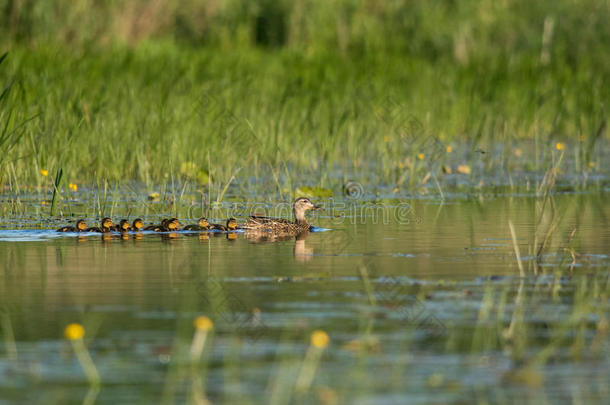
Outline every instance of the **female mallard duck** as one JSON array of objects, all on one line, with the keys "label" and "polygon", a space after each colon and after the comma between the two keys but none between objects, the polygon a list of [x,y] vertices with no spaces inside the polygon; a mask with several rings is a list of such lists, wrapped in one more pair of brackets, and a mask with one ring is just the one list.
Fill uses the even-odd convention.
[{"label": "female mallard duck", "polygon": [[58,229],[57,228],[57,232],[84,232],[87,228],[85,221],[81,219],[77,221],[75,226],[65,226]]},{"label": "female mallard duck", "polygon": [[225,232],[229,232],[238,229],[238,224],[236,219],[234,218],[229,218],[226,223],[226,225],[216,224],[210,224],[209,229],[217,230]]},{"label": "female mallard duck", "polygon": [[132,224],[132,229],[136,232],[140,232],[144,227],[143,220],[140,218],[138,218],[134,220]]},{"label": "female mallard duck", "polygon": [[210,225],[208,221],[205,217],[200,217],[197,223],[197,224],[188,225],[183,228],[183,230],[190,231],[202,231],[210,229]]},{"label": "female mallard duck", "polygon": [[310,226],[306,220],[305,215],[305,211],[320,209],[321,207],[313,204],[308,198],[301,197],[296,199],[293,205],[293,212],[295,219],[294,223],[285,219],[260,216],[251,216],[242,227],[247,232],[256,232],[260,233],[264,232],[276,236],[295,236],[309,231]]},{"label": "female mallard duck", "polygon": [[104,217],[101,221],[100,225],[102,226],[98,227],[92,227],[85,229],[85,232],[94,232],[107,233],[111,231],[113,226],[113,223],[111,219],[107,217]]},{"label": "female mallard duck", "polygon": [[122,219],[119,224],[112,227],[112,231],[124,233],[125,232],[127,232],[131,230],[131,227],[128,220],[126,219]]}]

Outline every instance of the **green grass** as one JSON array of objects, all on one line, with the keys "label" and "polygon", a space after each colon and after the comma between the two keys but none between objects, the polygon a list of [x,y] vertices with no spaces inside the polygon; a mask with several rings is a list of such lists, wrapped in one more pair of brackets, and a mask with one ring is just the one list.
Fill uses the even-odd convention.
[{"label": "green grass", "polygon": [[[10,53],[0,68],[0,85],[14,83],[1,102],[0,123],[4,128],[12,111],[13,126],[28,120],[16,145],[0,144],[0,183],[33,187],[44,183],[39,170],[64,171],[64,181],[90,185],[101,181],[124,182],[133,180],[151,184],[188,180],[221,188],[234,176],[242,183],[252,177],[272,176],[279,186],[330,185],[332,170],[361,179],[412,186],[429,172],[436,173],[447,159],[446,145],[454,145],[455,163],[472,163],[474,148],[492,149],[497,143],[507,147],[500,157],[485,163],[486,172],[517,167],[544,171],[553,159],[550,142],[571,140],[567,151],[577,173],[600,167],[601,155],[595,148],[607,135],[605,123],[609,101],[610,58],[603,45],[610,40],[610,28],[603,24],[610,15],[607,5],[592,1],[577,5],[569,0],[532,5],[523,1],[505,2],[415,3],[399,1],[379,8],[353,1],[311,2],[305,16],[290,2],[233,2],[210,2],[220,7],[213,16],[197,18],[197,5],[178,7],[170,0],[163,2],[174,21],[137,3],[157,17],[144,32],[125,34],[119,27],[131,14],[110,3],[87,10],[60,5],[46,14],[44,3],[34,2],[10,13],[13,4],[6,7],[3,49]],[[520,140],[534,141],[530,158],[517,163],[509,151]],[[91,22],[93,16],[110,18],[112,23],[102,27]],[[542,44],[544,27],[553,27],[550,42]],[[66,24],[53,24],[63,15]]]}]

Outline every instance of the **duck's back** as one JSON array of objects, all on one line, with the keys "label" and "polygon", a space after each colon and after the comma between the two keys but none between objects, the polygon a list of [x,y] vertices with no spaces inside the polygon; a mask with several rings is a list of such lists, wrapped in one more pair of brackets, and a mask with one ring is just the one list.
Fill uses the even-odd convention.
[{"label": "duck's back", "polygon": [[242,227],[244,230],[249,230],[269,232],[279,234],[296,234],[309,229],[309,225],[306,223],[295,223],[285,219],[260,216],[251,216]]}]

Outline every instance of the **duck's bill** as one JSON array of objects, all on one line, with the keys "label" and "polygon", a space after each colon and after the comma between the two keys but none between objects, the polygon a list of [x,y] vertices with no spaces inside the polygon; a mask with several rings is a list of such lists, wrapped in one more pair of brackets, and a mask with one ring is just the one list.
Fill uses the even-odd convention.
[{"label": "duck's bill", "polygon": [[317,210],[323,210],[323,206],[319,205],[314,205],[314,208],[312,209]]}]

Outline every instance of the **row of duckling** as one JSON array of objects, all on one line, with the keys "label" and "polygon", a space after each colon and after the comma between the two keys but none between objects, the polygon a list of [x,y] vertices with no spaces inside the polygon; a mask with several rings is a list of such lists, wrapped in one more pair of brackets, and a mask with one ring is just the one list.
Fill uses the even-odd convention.
[{"label": "row of duckling", "polygon": [[287,236],[296,236],[310,230],[310,226],[307,221],[305,215],[307,211],[320,209],[321,207],[312,203],[308,198],[302,197],[296,199],[293,205],[294,222],[286,219],[252,215],[239,227],[236,218],[229,218],[225,225],[215,224],[210,224],[205,217],[200,218],[196,224],[188,225],[181,229],[182,225],[177,218],[164,219],[159,225],[144,226],[142,219],[136,218],[131,225],[126,219],[121,220],[118,225],[114,225],[111,219],[107,217],[102,219],[99,227],[88,228],[83,220],[79,220],[74,227],[68,226],[58,229],[59,232],[98,232],[105,233],[113,231],[117,232],[142,231],[171,232],[180,230],[193,231],[207,231],[212,230],[230,232],[238,229],[242,229],[247,232],[257,232],[280,237]]},{"label": "row of duckling", "polygon": [[213,230],[225,232],[232,231],[239,229],[237,221],[234,217],[227,220],[225,225],[219,224],[211,224],[205,217],[199,218],[196,224],[187,225],[183,227],[179,220],[176,218],[163,219],[160,224],[156,224],[145,226],[141,218],[136,219],[131,223],[126,219],[120,220],[119,224],[114,224],[110,217],[105,217],[100,221],[100,226],[88,227],[84,219],[79,219],[74,226],[65,226],[58,229],[57,232],[95,232],[100,233],[119,232],[123,233],[132,231],[137,232],[145,231],[162,232],[171,232],[183,230],[186,231],[209,231]]}]

